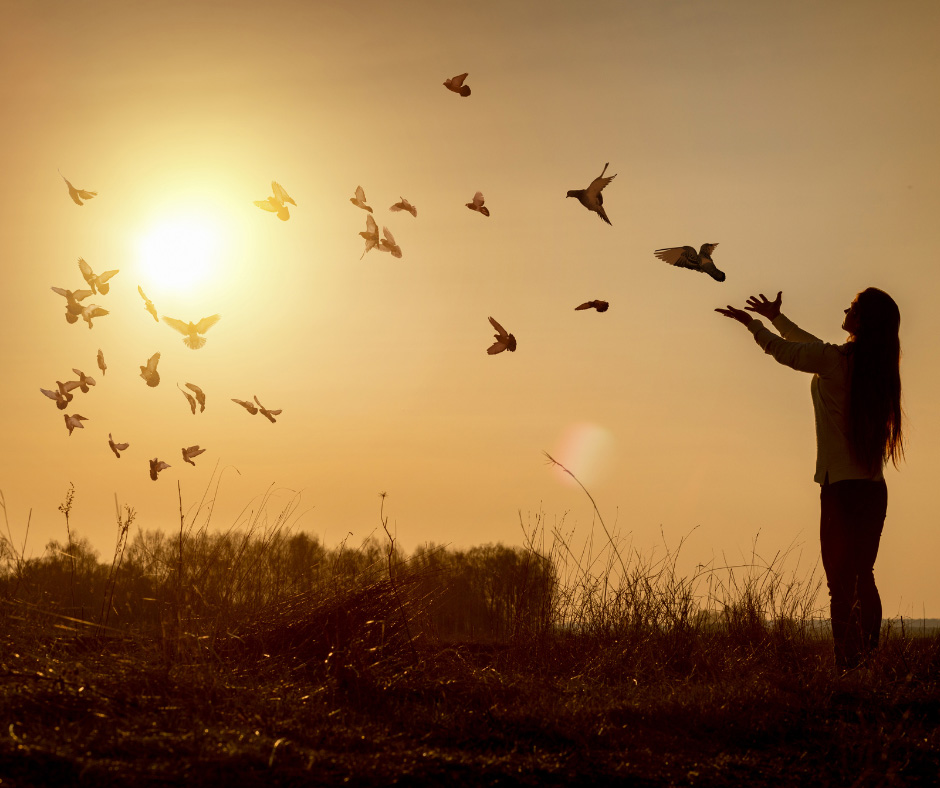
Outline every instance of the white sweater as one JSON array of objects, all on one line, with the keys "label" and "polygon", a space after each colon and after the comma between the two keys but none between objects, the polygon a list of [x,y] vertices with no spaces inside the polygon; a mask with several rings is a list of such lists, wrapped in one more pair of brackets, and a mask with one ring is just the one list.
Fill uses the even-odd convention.
[{"label": "white sweater", "polygon": [[849,349],[847,344],[837,345],[826,343],[800,328],[781,313],[771,322],[781,336],[777,336],[755,318],[747,325],[760,347],[780,363],[799,371],[812,373],[811,393],[815,416],[817,457],[814,480],[822,485],[826,479],[831,483],[847,479],[869,479],[880,480],[884,478],[880,468],[874,476],[859,462],[851,448],[847,418],[849,402]]}]

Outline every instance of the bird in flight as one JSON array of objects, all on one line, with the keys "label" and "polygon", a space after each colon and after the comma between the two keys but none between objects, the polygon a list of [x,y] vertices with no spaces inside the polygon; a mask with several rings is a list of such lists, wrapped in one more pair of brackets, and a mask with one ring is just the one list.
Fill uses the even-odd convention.
[{"label": "bird in flight", "polygon": [[93,328],[92,319],[99,317],[104,316],[109,314],[109,310],[107,310],[94,304],[90,304],[87,306],[82,308],[80,317],[88,323],[89,330]]},{"label": "bird in flight", "polygon": [[367,230],[359,233],[365,240],[365,248],[360,259],[373,248],[380,245],[379,234],[377,225],[371,214],[366,217]]},{"label": "bird in flight", "polygon": [[90,266],[81,256],[78,260],[79,268],[86,282],[92,290],[93,295],[99,293],[103,295],[108,293],[110,286],[107,281],[120,272],[117,270],[106,271],[99,275],[95,274]]},{"label": "bird in flight", "polygon": [[145,308],[153,317],[155,321],[159,322],[158,313],[153,303],[146,295],[142,289],[142,287],[138,285],[138,291],[145,303]]},{"label": "bird in flight", "polygon": [[194,350],[198,349],[204,346],[207,338],[199,336],[207,331],[220,320],[220,315],[216,314],[202,319],[197,323],[189,322],[188,324],[183,321],[165,316],[163,317],[163,321],[176,330],[184,335],[183,342],[186,346]]},{"label": "bird in flight", "polygon": [[63,410],[67,407],[68,403],[73,399],[72,390],[78,387],[79,383],[75,381],[71,381],[65,382],[57,381],[57,387],[54,391],[41,388],[40,391],[46,396],[56,401],[57,408]]},{"label": "bird in flight", "polygon": [[356,189],[354,197],[350,198],[350,202],[356,206],[365,210],[370,213],[374,212],[372,208],[366,204],[366,197],[363,189],[360,184]]},{"label": "bird in flight", "polygon": [[157,352],[148,360],[146,366],[140,366],[140,375],[146,382],[148,386],[155,387],[160,383],[160,376],[157,370],[157,365],[160,359],[161,354]]},{"label": "bird in flight", "polygon": [[592,300],[575,307],[575,310],[585,310],[593,308],[600,312],[605,312],[609,308],[609,304],[607,301],[599,300]]},{"label": "bird in flight", "polygon": [[389,207],[389,211],[396,212],[403,210],[409,212],[415,219],[417,215],[417,210],[406,198],[400,198],[400,201]]},{"label": "bird in flight", "polygon": [[120,458],[120,451],[126,450],[129,446],[129,443],[115,443],[110,433],[109,432],[108,440],[109,446],[112,451],[119,460]]},{"label": "bird in flight", "polygon": [[88,191],[83,189],[77,189],[59,172],[59,173],[67,185],[70,198],[79,206],[83,205],[82,200],[87,200],[97,196],[97,192]]},{"label": "bird in flight", "polygon": [[262,201],[254,201],[255,205],[267,211],[276,213],[279,219],[285,221],[289,219],[289,210],[286,205],[286,203],[296,206],[296,203],[276,181],[272,181],[271,184],[273,195]]},{"label": "bird in flight", "polygon": [[487,350],[487,353],[491,355],[499,353],[505,350],[512,352],[516,350],[517,344],[516,339],[513,334],[509,333],[493,318],[489,317],[489,321],[498,333],[494,335],[496,340]]},{"label": "bird in flight", "polygon": [[239,400],[241,399],[232,398],[232,401],[240,405],[246,409],[251,415],[256,415],[258,411],[258,407],[253,403],[249,401]]},{"label": "bird in flight", "polygon": [[379,247],[380,251],[390,252],[394,258],[402,258],[402,252],[399,246],[395,242],[393,235],[387,227],[383,226],[384,238],[379,243]]},{"label": "bird in flight", "polygon": [[258,411],[272,423],[276,423],[274,416],[278,415],[282,413],[282,409],[272,410],[268,410],[262,406],[256,395],[253,398],[258,407]]},{"label": "bird in flight", "polygon": [[484,199],[482,193],[478,191],[475,194],[472,202],[465,204],[470,209],[479,212],[485,216],[490,217],[490,210],[484,206]]},{"label": "bird in flight", "polygon": [[718,282],[724,282],[727,276],[714,265],[712,254],[718,244],[707,243],[702,245],[698,253],[690,246],[674,247],[655,250],[654,255],[661,260],[673,266],[686,268],[706,273]]},{"label": "bird in flight", "polygon": [[167,468],[171,467],[170,465],[156,458],[149,460],[150,466],[150,477],[152,480],[157,481],[158,473]]},{"label": "bird in flight", "polygon": [[468,97],[471,93],[471,89],[468,85],[464,85],[464,80],[468,77],[468,72],[455,76],[444,81],[443,85],[448,89],[464,97]]},{"label": "bird in flight", "polygon": [[106,373],[107,365],[105,362],[103,351],[100,348],[97,353],[97,364],[102,373],[103,377]]},{"label": "bird in flight", "polygon": [[190,405],[193,414],[195,415],[196,412],[197,402],[200,408],[200,413],[204,412],[206,399],[202,389],[194,384],[186,383],[185,386],[189,389],[194,392],[195,396],[192,395],[180,388],[181,393],[185,396]]},{"label": "bird in flight", "polygon": [[63,288],[55,287],[50,287],[54,292],[66,298],[66,312],[65,317],[68,323],[75,323],[82,314],[83,308],[79,302],[92,294],[92,290],[81,290],[71,291]]},{"label": "bird in flight", "polygon": [[616,174],[605,178],[604,174],[610,162],[606,163],[601,175],[594,179],[586,189],[572,190],[568,191],[566,197],[575,197],[583,206],[599,215],[602,220],[611,225],[611,223],[603,206],[603,198],[602,191],[616,176]]},{"label": "bird in flight", "polygon": [[96,384],[95,380],[89,376],[86,375],[80,370],[73,368],[72,371],[79,376],[79,381],[74,381],[80,389],[82,393],[88,393],[90,386],[95,386]]},{"label": "bird in flight", "polygon": [[201,449],[198,445],[194,445],[187,448],[182,448],[182,454],[184,461],[194,466],[196,466],[192,458],[197,456],[205,452],[205,449]]},{"label": "bird in flight", "polygon": [[69,431],[69,435],[71,435],[74,428],[84,428],[84,426],[81,422],[88,419],[85,417],[78,414],[68,415],[64,414],[65,423]]}]

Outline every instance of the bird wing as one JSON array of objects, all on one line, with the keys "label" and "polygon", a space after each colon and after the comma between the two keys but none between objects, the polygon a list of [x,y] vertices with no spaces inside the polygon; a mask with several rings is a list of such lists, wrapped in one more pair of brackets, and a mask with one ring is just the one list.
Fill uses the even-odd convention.
[{"label": "bird wing", "polygon": [[575,308],[575,310],[585,310],[594,307],[594,301],[590,301],[583,303]]},{"label": "bird wing", "polygon": [[195,399],[192,395],[187,392],[180,389],[181,392],[187,400],[190,406],[193,416],[196,412],[197,403]]},{"label": "bird wing", "polygon": [[371,214],[366,217],[367,232],[371,235],[376,235],[378,231],[378,227],[376,222]]},{"label": "bird wing", "polygon": [[600,176],[594,179],[585,191],[587,199],[601,201],[600,192],[617,176],[615,175],[607,177],[602,177]]},{"label": "bird wing", "polygon": [[163,316],[163,321],[179,332],[185,335],[189,335],[189,327],[187,323],[178,319],[172,318],[167,316]]},{"label": "bird wing", "polygon": [[362,188],[360,184],[355,191],[355,196],[356,200],[360,203],[365,203],[366,199],[363,187]]},{"label": "bird wing", "polygon": [[710,257],[716,247],[717,247],[718,243],[712,244],[705,243],[707,244],[703,244],[700,250],[700,254]]},{"label": "bird wing", "polygon": [[158,352],[152,356],[148,359],[146,367],[149,372],[154,372],[158,363],[160,359],[161,354]]},{"label": "bird wing", "polygon": [[472,203],[477,209],[483,206],[484,202],[484,198],[481,192],[477,191],[474,196]]},{"label": "bird wing", "polygon": [[700,267],[695,263],[696,252],[692,247],[686,246],[681,247],[676,247],[660,249],[654,251],[654,256],[667,263],[674,266],[698,269]]},{"label": "bird wing", "polygon": [[383,231],[385,239],[392,247],[396,246],[395,240],[391,232],[387,226],[383,226]]},{"label": "bird wing", "polygon": [[499,337],[502,338],[508,337],[508,333],[494,318],[490,317],[488,319],[492,326],[496,329],[499,334]]},{"label": "bird wing", "polygon": [[94,305],[89,305],[94,308],[86,308],[86,312],[88,317],[93,318],[103,316],[109,314],[109,311],[101,307]]},{"label": "bird wing", "polygon": [[111,278],[119,272],[119,270],[112,270],[104,272],[97,277],[99,284],[105,283]]},{"label": "bird wing", "polygon": [[289,203],[296,206],[296,202],[291,198],[281,185],[274,181],[272,181],[271,186],[275,198],[282,203]]},{"label": "bird wing", "polygon": [[81,256],[78,260],[78,264],[83,277],[88,284],[92,286],[92,281],[95,276],[93,270],[90,266]]},{"label": "bird wing", "polygon": [[202,389],[198,386],[194,384],[186,382],[188,383],[183,384],[188,388],[195,393],[197,400],[202,405],[204,405],[205,399],[205,395]]},{"label": "bird wing", "polygon": [[77,189],[76,191],[79,197],[83,199],[90,199],[97,196],[97,192],[94,192],[82,189]]},{"label": "bird wing", "polygon": [[125,442],[126,443],[113,443],[110,438],[110,433],[109,436],[109,442],[112,446],[114,448],[121,451],[125,450],[129,447],[129,443]]},{"label": "bird wing", "polygon": [[468,77],[468,72],[452,77],[450,81],[452,89],[458,90],[462,86],[464,81]]},{"label": "bird wing", "polygon": [[496,342],[487,349],[487,353],[491,355],[499,353],[505,350],[508,345],[507,341],[499,338]]},{"label": "bird wing", "polygon": [[204,333],[221,319],[221,315],[217,314],[201,319],[196,326],[196,333]]},{"label": "bird wing", "polygon": [[254,204],[260,208],[270,212],[276,212],[280,210],[282,206],[273,201],[271,197],[263,201],[254,201]]},{"label": "bird wing", "polygon": [[232,398],[232,401],[240,405],[246,409],[252,415],[256,414],[258,409],[252,402],[240,400],[241,399]]},{"label": "bird wing", "polygon": [[55,400],[59,399],[60,395],[57,391],[55,392],[46,389],[40,388],[40,391],[46,396],[51,399]]},{"label": "bird wing", "polygon": [[140,295],[145,302],[149,300],[145,293],[142,289],[142,287],[138,285],[138,291]]}]

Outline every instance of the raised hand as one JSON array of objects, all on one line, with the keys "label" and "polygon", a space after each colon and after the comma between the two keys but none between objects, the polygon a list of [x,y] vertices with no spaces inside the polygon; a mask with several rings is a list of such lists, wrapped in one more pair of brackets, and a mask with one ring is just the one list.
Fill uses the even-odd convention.
[{"label": "raised hand", "polygon": [[759,293],[759,299],[753,295],[747,299],[747,306],[744,308],[750,311],[755,312],[771,320],[780,315],[782,300],[782,291],[778,291],[776,298],[772,301],[768,300],[763,293]]},{"label": "raised hand", "polygon": [[753,318],[745,311],[729,305],[725,309],[717,308],[714,310],[727,317],[737,320],[746,326],[750,323]]}]

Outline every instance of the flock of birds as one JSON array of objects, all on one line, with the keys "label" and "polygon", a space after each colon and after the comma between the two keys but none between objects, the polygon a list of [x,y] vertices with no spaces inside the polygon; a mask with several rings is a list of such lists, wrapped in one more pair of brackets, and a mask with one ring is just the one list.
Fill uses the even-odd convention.
[{"label": "flock of birds", "polygon": [[[72,325],[81,318],[92,329],[94,319],[108,315],[110,311],[94,303],[82,304],[87,297],[108,294],[111,280],[120,270],[111,270],[97,274],[83,258],[79,258],[78,266],[88,289],[70,290],[54,286],[50,289],[66,299],[65,320]],[[654,256],[670,265],[705,273],[722,283],[727,277],[715,266],[712,255],[718,243],[704,243],[697,252],[693,246],[670,247],[654,250]],[[360,259],[376,248],[397,258],[402,258],[402,251],[388,227],[383,226],[381,235],[361,184],[349,200],[353,205],[367,212],[365,231],[359,233],[366,243]],[[609,162],[585,189],[568,190],[566,197],[573,197],[607,224],[612,225],[604,207],[603,191],[617,175],[605,176]],[[194,351],[206,345],[205,333],[221,319],[215,314],[195,322],[188,322],[163,315],[162,321],[183,335],[183,344]],[[77,368],[73,368],[77,380],[56,381],[56,389],[39,389],[45,396],[55,401],[58,409],[65,410],[73,399],[76,390],[87,394],[96,381]],[[278,182],[271,181],[271,196],[263,200],[254,201],[254,205],[286,221],[290,218],[289,206],[297,206],[296,202]],[[490,315],[488,320],[497,333],[487,351],[490,355],[517,350],[517,339]],[[185,390],[177,384],[194,414],[205,411],[206,398],[202,388],[186,381]],[[252,401],[231,398],[252,415],[259,413],[273,423],[282,410],[265,408],[255,395]],[[140,377],[151,387],[159,386],[160,376],[157,367],[161,355],[157,351],[140,368]],[[471,96],[471,89],[465,82],[468,72],[446,80],[443,84],[449,90],[465,98]],[[98,195],[96,191],[75,188],[60,172],[71,199],[79,206]],[[487,217],[491,216],[481,191],[477,191],[466,207]],[[608,311],[609,301],[591,300],[576,306],[575,310],[596,310],[599,314]],[[85,416],[76,413],[63,415],[70,436],[75,428],[84,428]],[[393,212],[407,212],[417,219],[417,208],[402,196],[389,210]],[[197,445],[181,448],[182,460],[195,466],[193,459],[206,451]],[[158,322],[162,319],[153,303],[138,284],[138,291],[147,312]],[[150,460],[150,478],[156,481],[160,472],[172,466],[156,457]],[[128,442],[115,442],[109,432],[108,445],[117,458],[130,446]],[[102,350],[98,349],[97,363],[103,377],[107,368]]]}]

